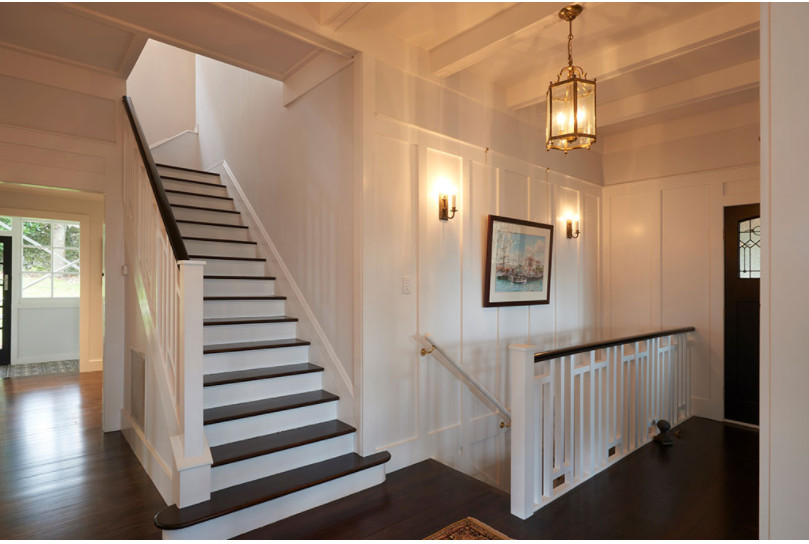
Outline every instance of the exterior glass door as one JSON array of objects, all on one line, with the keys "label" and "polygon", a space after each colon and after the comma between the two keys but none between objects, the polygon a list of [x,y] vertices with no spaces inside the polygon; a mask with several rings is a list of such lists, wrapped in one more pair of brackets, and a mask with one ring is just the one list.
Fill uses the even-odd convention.
[{"label": "exterior glass door", "polygon": [[11,238],[0,237],[0,363],[5,365],[10,363],[10,356],[11,322],[10,318],[11,310],[11,254]]}]

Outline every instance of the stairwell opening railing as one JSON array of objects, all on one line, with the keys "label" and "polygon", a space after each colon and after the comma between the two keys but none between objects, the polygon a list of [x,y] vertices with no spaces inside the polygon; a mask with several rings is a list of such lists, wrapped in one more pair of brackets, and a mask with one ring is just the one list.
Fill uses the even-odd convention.
[{"label": "stairwell opening railing", "polygon": [[501,419],[500,428],[511,426],[511,412],[484,386],[459,365],[450,359],[429,339],[429,335],[421,335],[417,334],[413,336],[421,348],[421,356],[433,355],[431,356],[446,368],[457,378],[479,399],[488,407],[499,414]]},{"label": "stairwell opening railing", "polygon": [[158,393],[170,435],[174,466],[172,475],[175,503],[182,507],[210,499],[210,486],[203,483],[210,480],[210,452],[204,432],[202,392],[203,388],[203,262],[190,260],[156,166],[150,152],[131,99],[125,95],[123,101],[132,131],[125,131],[123,193],[125,216],[125,252],[128,272],[134,284],[145,336],[147,356],[158,377]]},{"label": "stairwell opening railing", "polygon": [[511,345],[509,351],[512,420],[511,431],[511,513],[523,519],[530,517],[538,509],[650,441],[653,435],[655,422],[664,419],[674,425],[690,417],[690,353],[688,336],[695,328],[687,327],[578,345],[539,353],[534,345]]}]

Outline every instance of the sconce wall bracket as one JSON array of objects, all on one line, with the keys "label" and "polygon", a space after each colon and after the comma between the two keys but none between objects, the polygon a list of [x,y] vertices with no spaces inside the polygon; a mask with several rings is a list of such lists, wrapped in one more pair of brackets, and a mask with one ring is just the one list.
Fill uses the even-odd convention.
[{"label": "sconce wall bracket", "polygon": [[457,209],[454,204],[455,197],[453,195],[453,205],[451,209],[449,206],[449,198],[447,194],[439,194],[439,220],[446,221],[454,218],[457,211]]}]

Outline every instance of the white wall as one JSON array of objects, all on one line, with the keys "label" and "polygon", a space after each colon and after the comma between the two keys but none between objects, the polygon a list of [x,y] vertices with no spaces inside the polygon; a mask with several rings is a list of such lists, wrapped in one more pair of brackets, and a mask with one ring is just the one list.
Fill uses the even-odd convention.
[{"label": "white wall", "polygon": [[[499,429],[499,420],[431,357],[420,358],[413,334],[428,334],[448,357],[461,365],[508,405],[507,345],[531,338],[552,346],[554,336],[598,325],[599,236],[601,187],[544,168],[547,164],[522,160],[530,149],[542,149],[541,158],[558,161],[562,154],[545,154],[543,131],[436,84],[367,59],[363,75],[368,137],[365,153],[368,159],[363,196],[363,450],[367,453],[384,449],[392,452],[391,471],[432,456],[504,489],[508,485],[509,431]],[[526,307],[482,308],[486,227],[489,213],[552,224],[555,228],[550,304]],[[459,212],[454,220],[438,221],[437,197],[440,177],[457,191]],[[567,241],[562,217],[569,212],[582,216],[582,237]],[[593,168],[600,179],[598,168],[587,163],[588,154],[575,154],[577,168]],[[412,278],[413,294],[402,293],[402,277]],[[418,109],[428,103],[433,109]]]},{"label": "white wall", "polygon": [[[15,104],[14,108],[5,107],[0,122],[0,182],[56,188],[65,188],[96,193],[104,201],[103,227],[98,228],[105,241],[104,246],[99,243],[91,252],[103,260],[104,279],[96,278],[102,285],[104,313],[94,312],[96,317],[103,320],[104,346],[97,359],[104,369],[103,429],[107,431],[120,429],[120,414],[123,403],[123,314],[115,310],[123,305],[123,285],[120,268],[123,261],[121,244],[117,242],[123,238],[121,196],[121,155],[120,140],[124,117],[120,101],[125,89],[125,80],[9,49],[0,48],[0,73],[4,78],[0,91],[0,104]],[[82,322],[92,319],[92,314],[82,314]]]},{"label": "white wall", "polygon": [[722,420],[724,416],[723,395],[724,371],[724,290],[723,221],[724,207],[759,202],[758,167],[750,166],[660,178],[605,187],[603,235],[604,261],[603,287],[601,291],[604,329],[611,335],[620,336],[661,328],[695,326],[698,330],[692,335],[691,374],[692,410],[696,415]]},{"label": "white wall", "polygon": [[132,99],[148,143],[154,145],[187,130],[193,131],[196,127],[195,80],[195,54],[154,40],[148,40],[141,54],[126,81],[127,93]]},{"label": "white wall", "polygon": [[809,160],[805,148],[804,128],[809,121],[809,105],[805,98],[805,90],[809,85],[809,74],[795,66],[802,66],[809,43],[806,27],[809,22],[809,4],[772,3],[761,5],[761,40],[762,140],[761,144],[762,212],[761,346],[760,463],[760,537],[767,539],[805,539],[809,533],[809,518],[806,514],[806,505],[809,501],[809,465],[806,454],[809,437],[804,431],[806,416],[809,412],[809,396],[806,391],[809,380],[809,366],[806,362],[806,339],[809,328],[809,291],[805,287],[809,262],[809,255],[804,249],[809,223],[805,202],[809,201],[809,186],[805,181]]},{"label": "white wall", "polygon": [[200,149],[203,165],[207,168],[225,159],[276,246],[349,376],[352,374],[354,352],[354,239],[353,220],[355,209],[352,190],[353,178],[353,75],[351,67],[344,69],[288,106],[283,107],[283,83],[202,57],[197,58],[197,95]]}]

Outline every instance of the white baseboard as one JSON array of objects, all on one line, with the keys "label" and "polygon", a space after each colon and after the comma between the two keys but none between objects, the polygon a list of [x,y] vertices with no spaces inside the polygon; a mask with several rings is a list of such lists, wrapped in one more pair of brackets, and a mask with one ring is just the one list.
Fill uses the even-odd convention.
[{"label": "white baseboard", "polygon": [[79,353],[57,353],[55,354],[47,354],[31,356],[18,357],[12,364],[22,364],[57,361],[72,360],[79,360]]},{"label": "white baseboard", "polygon": [[123,424],[122,433],[146,472],[166,503],[173,504],[173,493],[172,470],[161,458],[146,438],[142,431],[130,416],[125,409],[121,409],[121,419]]}]

